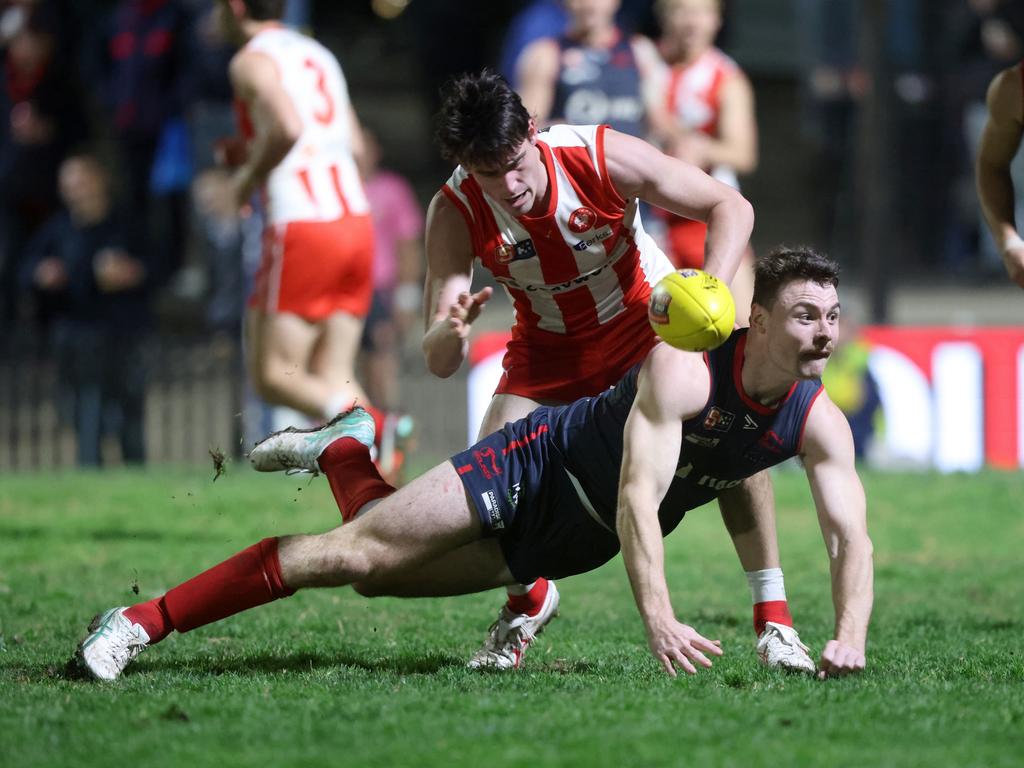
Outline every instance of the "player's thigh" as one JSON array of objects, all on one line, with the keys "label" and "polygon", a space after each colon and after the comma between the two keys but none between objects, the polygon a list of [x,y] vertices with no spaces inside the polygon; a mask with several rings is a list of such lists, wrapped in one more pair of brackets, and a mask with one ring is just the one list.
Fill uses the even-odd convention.
[{"label": "player's thigh", "polygon": [[512,394],[495,394],[489,404],[481,424],[478,439],[485,437],[501,428],[508,422],[512,422],[524,417],[538,407],[541,403],[530,398]]},{"label": "player's thigh", "polygon": [[475,593],[514,583],[515,579],[510,572],[497,539],[489,538],[470,543],[441,555],[417,568],[400,572],[371,577],[354,585],[357,592],[368,597],[384,596],[407,597],[441,597]]},{"label": "player's thigh", "polygon": [[445,461],[386,498],[370,512],[326,535],[347,541],[361,552],[373,566],[371,573],[374,578],[392,578],[394,574],[416,568],[482,538],[482,525],[476,509],[470,502],[464,486],[451,462]]},{"label": "player's thigh", "polygon": [[354,367],[354,362],[360,346],[363,330],[364,319],[339,310],[318,322],[319,334],[311,357],[310,368],[315,373],[328,376],[332,373],[350,375]]},{"label": "player's thigh", "polygon": [[263,371],[269,367],[300,368],[306,371],[313,350],[320,334],[316,324],[290,313],[267,313],[250,308],[246,314],[246,339],[251,366]]}]

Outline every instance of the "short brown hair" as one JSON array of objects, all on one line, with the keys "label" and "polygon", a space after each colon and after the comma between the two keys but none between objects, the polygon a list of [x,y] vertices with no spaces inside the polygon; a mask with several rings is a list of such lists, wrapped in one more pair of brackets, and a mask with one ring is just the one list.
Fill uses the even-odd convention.
[{"label": "short brown hair", "polygon": [[755,276],[753,296],[753,302],[770,310],[781,288],[790,281],[798,279],[809,280],[824,286],[839,287],[839,265],[823,254],[807,246],[780,246],[756,260],[754,268]]},{"label": "short brown hair", "polygon": [[492,167],[508,161],[514,151],[529,135],[530,117],[519,96],[504,78],[491,70],[486,69],[476,74],[464,74],[449,81],[441,91],[442,105],[436,117],[435,133],[442,157],[450,162],[479,167]]}]

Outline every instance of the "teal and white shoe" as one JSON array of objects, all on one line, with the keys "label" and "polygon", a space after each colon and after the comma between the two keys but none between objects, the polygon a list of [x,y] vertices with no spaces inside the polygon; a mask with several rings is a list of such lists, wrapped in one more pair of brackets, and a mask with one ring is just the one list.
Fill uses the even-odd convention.
[{"label": "teal and white shoe", "polygon": [[340,414],[323,426],[310,429],[289,428],[272,434],[257,443],[249,455],[250,462],[257,471],[265,472],[289,470],[318,474],[320,470],[317,460],[331,443],[345,437],[352,437],[369,448],[373,445],[375,430],[373,417],[361,407],[355,407],[350,410]]},{"label": "teal and white shoe", "polygon": [[148,646],[150,639],[146,631],[140,624],[134,623],[124,616],[125,606],[111,609],[95,617],[89,627],[90,634],[82,641],[77,650],[76,657],[81,669],[96,679],[110,681],[117,679],[129,663]]}]

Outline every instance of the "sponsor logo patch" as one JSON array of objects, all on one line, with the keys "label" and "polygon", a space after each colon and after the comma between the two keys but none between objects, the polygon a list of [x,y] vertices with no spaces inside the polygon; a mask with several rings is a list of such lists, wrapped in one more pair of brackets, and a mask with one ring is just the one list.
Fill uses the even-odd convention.
[{"label": "sponsor logo patch", "polygon": [[592,229],[597,219],[596,214],[591,208],[583,206],[577,209],[571,213],[568,219],[568,228],[574,233],[581,234]]},{"label": "sponsor logo patch", "polygon": [[494,255],[495,261],[500,264],[507,264],[513,261],[529,259],[537,256],[537,251],[531,238],[513,243],[502,243],[495,248]]},{"label": "sponsor logo patch", "polygon": [[728,431],[731,427],[735,418],[734,414],[714,406],[709,411],[703,423],[704,428],[724,432]]},{"label": "sponsor logo patch", "polygon": [[490,522],[490,527],[495,530],[499,530],[504,528],[504,523],[496,496],[493,490],[487,490],[480,495],[488,514]]},{"label": "sponsor logo patch", "polygon": [[668,314],[672,299],[671,295],[667,291],[659,290],[652,293],[648,308],[648,315],[650,322],[661,325],[666,325],[670,322]]},{"label": "sponsor logo patch", "polygon": [[596,232],[592,237],[579,241],[573,246],[574,250],[581,251],[585,250],[593,245],[611,237],[613,233],[610,226],[605,226]]},{"label": "sponsor logo patch", "polygon": [[755,430],[759,427],[755,420],[748,414],[744,414],[744,421],[743,430]]}]

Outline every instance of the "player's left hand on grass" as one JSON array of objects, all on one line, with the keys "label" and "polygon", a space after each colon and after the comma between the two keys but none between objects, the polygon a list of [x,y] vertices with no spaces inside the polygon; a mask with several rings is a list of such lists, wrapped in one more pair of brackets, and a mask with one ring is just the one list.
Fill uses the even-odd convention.
[{"label": "player's left hand on grass", "polygon": [[864,653],[849,645],[844,644],[836,640],[830,640],[824,647],[819,664],[818,679],[824,679],[828,677],[838,677],[863,671],[866,665],[866,661]]},{"label": "player's left hand on grass", "polygon": [[713,665],[704,653],[720,657],[723,653],[720,640],[710,640],[702,636],[692,627],[672,619],[666,623],[648,628],[648,642],[652,653],[670,676],[675,677],[677,666],[689,674],[696,674],[697,670],[695,664],[709,668]]}]

